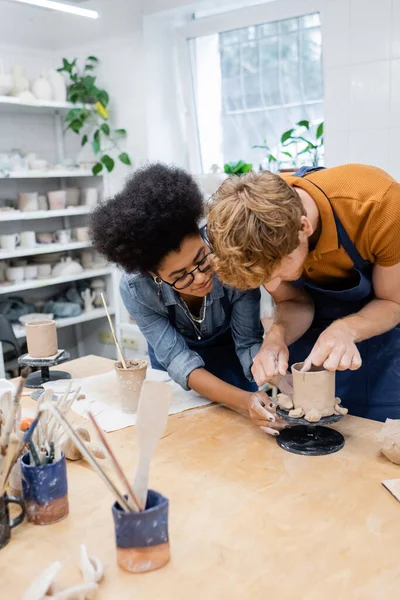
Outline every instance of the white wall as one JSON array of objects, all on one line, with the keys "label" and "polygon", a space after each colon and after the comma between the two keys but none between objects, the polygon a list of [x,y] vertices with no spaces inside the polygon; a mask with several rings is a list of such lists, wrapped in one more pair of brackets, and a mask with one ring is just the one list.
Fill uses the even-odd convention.
[{"label": "white wall", "polygon": [[349,162],[369,163],[385,169],[400,180],[400,162],[398,158],[398,140],[400,133],[400,2],[396,0],[325,0],[323,39],[325,60],[325,81],[326,165],[334,165]]}]

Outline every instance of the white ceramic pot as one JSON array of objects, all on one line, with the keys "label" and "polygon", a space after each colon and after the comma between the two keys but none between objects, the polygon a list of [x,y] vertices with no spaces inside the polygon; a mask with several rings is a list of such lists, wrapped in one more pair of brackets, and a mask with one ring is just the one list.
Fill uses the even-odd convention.
[{"label": "white ceramic pot", "polygon": [[57,232],[56,233],[56,238],[58,242],[62,244],[66,244],[70,243],[71,239],[71,231],[69,230],[61,230]]},{"label": "white ceramic pot", "polygon": [[89,231],[88,227],[79,227],[74,230],[75,237],[76,241],[83,242],[88,242],[89,240]]},{"label": "white ceramic pot", "polygon": [[25,75],[24,71],[22,67],[18,65],[14,65],[12,69],[13,87],[11,92],[13,96],[18,96],[24,92],[29,91],[29,82]]},{"label": "white ceramic pot", "polygon": [[52,89],[52,96],[54,101],[61,102],[65,102],[67,99],[67,90],[64,78],[58,71],[52,69],[47,72],[47,79]]},{"label": "white ceramic pot", "polygon": [[20,236],[17,232],[12,234],[2,235],[0,237],[0,245],[1,249],[9,251],[9,252],[15,250],[16,246],[20,243]]},{"label": "white ceramic pot", "polygon": [[0,61],[0,96],[4,96],[9,94],[12,90],[13,86],[13,79],[11,74],[5,73],[3,63],[4,62]]},{"label": "white ceramic pot", "polygon": [[44,244],[53,243],[54,241],[54,234],[52,233],[45,232],[41,232],[36,235],[38,243]]},{"label": "white ceramic pot", "polygon": [[73,260],[69,257],[61,260],[61,262],[54,266],[52,271],[52,275],[56,277],[60,276],[73,275],[81,273],[83,269],[82,265],[78,262]]},{"label": "white ceramic pot", "polygon": [[52,266],[53,265],[49,264],[44,263],[46,264],[38,264],[38,278],[42,279],[51,277]]},{"label": "white ceramic pot", "polygon": [[50,210],[61,210],[65,209],[66,205],[67,198],[67,194],[66,190],[59,190],[55,191],[48,192],[48,197]]},{"label": "white ceramic pot", "polygon": [[33,280],[37,278],[38,272],[38,266],[36,265],[29,265],[24,267],[24,278],[27,280]]},{"label": "white ceramic pot", "polygon": [[71,206],[75,206],[79,205],[80,194],[80,190],[77,188],[68,188],[66,189],[67,199],[67,207]]},{"label": "white ceramic pot", "polygon": [[11,283],[18,283],[23,281],[24,279],[24,267],[9,267],[6,272],[6,276],[8,281]]},{"label": "white ceramic pot", "polygon": [[89,250],[88,250],[81,252],[80,257],[81,263],[85,270],[86,269],[90,269],[93,265],[93,252]]},{"label": "white ceramic pot", "polygon": [[36,191],[31,193],[20,193],[18,199],[18,206],[19,210],[26,212],[31,211],[35,211],[39,210],[38,195]]},{"label": "white ceramic pot", "polygon": [[47,101],[51,101],[53,97],[53,93],[52,88],[49,82],[45,77],[43,73],[39,78],[34,81],[32,85],[32,91],[35,97],[39,100]]},{"label": "white ceramic pot", "polygon": [[30,161],[29,165],[31,170],[42,171],[46,170],[48,166],[48,162],[44,159],[35,159]]},{"label": "white ceramic pot", "polygon": [[93,206],[97,203],[98,199],[98,192],[97,188],[88,188],[83,191],[84,205],[89,206]]},{"label": "white ceramic pot", "polygon": [[20,244],[22,248],[34,248],[36,245],[36,235],[34,231],[25,231],[20,234]]},{"label": "white ceramic pot", "polygon": [[38,202],[39,210],[48,210],[49,208],[48,202],[46,196],[44,195],[39,195],[38,198]]}]

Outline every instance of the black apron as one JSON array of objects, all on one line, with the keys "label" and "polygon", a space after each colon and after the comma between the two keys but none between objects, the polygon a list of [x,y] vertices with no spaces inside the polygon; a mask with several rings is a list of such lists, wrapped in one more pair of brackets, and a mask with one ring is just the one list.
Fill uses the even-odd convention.
[{"label": "black apron", "polygon": [[[235,386],[246,391],[257,391],[257,386],[254,382],[250,382],[244,374],[242,366],[237,355],[232,334],[230,325],[231,317],[231,305],[227,296],[227,291],[224,287],[224,295],[221,301],[225,316],[223,325],[219,332],[206,339],[199,340],[186,337],[181,334],[190,349],[198,353],[205,363],[205,369],[225,382]],[[152,368],[167,371],[158,361],[152,347],[148,344],[148,352]],[[169,319],[172,325],[176,328],[176,306],[168,306]]]}]

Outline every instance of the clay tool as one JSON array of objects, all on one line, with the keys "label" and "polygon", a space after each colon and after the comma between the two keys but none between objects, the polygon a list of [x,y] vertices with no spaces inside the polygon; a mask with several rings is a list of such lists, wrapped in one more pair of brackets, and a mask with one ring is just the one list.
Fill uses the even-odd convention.
[{"label": "clay tool", "polygon": [[168,417],[169,406],[172,393],[171,387],[164,383],[151,381],[144,381],[140,397],[137,416],[136,429],[139,447],[139,460],[134,482],[133,487],[141,505],[146,508],[150,466],[151,460],[157,445],[166,428]]},{"label": "clay tool", "polygon": [[130,512],[129,506],[124,497],[119,492],[101,466],[97,462],[91,453],[87,448],[84,443],[66,418],[53,403],[47,403],[46,408],[52,412],[54,416],[63,427],[87,461],[95,470],[116,498],[121,507],[128,512]]},{"label": "clay tool", "polygon": [[122,364],[124,369],[128,369],[127,368],[126,362],[116,336],[112,322],[105,299],[103,293],[101,293],[101,297],[108,320],[116,347]]},{"label": "clay tool", "polygon": [[390,480],[384,480],[382,481],[382,485],[391,493],[396,500],[400,502],[400,479],[394,479]]},{"label": "clay tool", "polygon": [[20,400],[21,396],[27,377],[32,369],[28,368],[24,368],[21,373],[21,375],[15,395],[8,414],[6,423],[4,427],[4,431],[2,437],[0,441],[1,449],[1,454],[4,456],[7,449],[8,443],[9,438],[12,431],[14,429],[20,406]]},{"label": "clay tool", "polygon": [[88,413],[89,418],[94,426],[101,441],[108,454],[111,461],[123,486],[124,487],[128,497],[127,501],[130,506],[130,511],[140,511],[144,509],[144,505],[141,505],[137,497],[133,491],[123,471],[116,458],[103,433],[96,421],[94,416],[90,411]]}]

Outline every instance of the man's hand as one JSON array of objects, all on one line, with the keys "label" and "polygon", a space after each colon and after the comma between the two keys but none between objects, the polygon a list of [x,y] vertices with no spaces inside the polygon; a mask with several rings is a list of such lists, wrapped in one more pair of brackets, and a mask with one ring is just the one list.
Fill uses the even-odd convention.
[{"label": "man's hand", "polygon": [[302,371],[309,371],[312,365],[318,366],[322,366],[329,371],[344,370],[356,370],[361,367],[362,362],[360,354],[355,343],[355,334],[351,330],[344,320],[338,320],[333,323],[320,335],[311,352],[305,361]]},{"label": "man's hand", "polygon": [[263,385],[278,376],[284,376],[287,372],[288,368],[289,350],[285,343],[283,334],[281,333],[280,329],[273,327],[265,339],[262,347],[254,359],[253,364],[251,369],[254,379],[258,386]]},{"label": "man's hand", "polygon": [[265,432],[274,436],[279,436],[279,431],[285,428],[288,425],[276,415],[276,405],[265,392],[255,392],[253,393],[249,393],[246,404],[249,416],[253,424],[260,427]]}]

